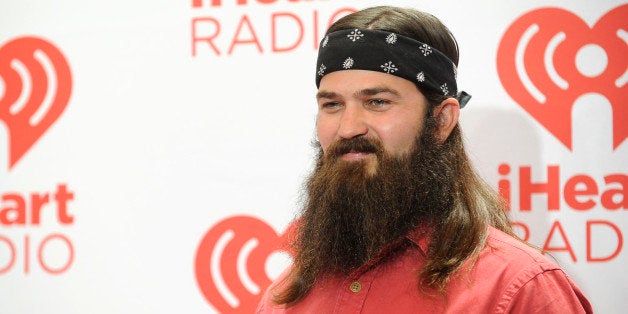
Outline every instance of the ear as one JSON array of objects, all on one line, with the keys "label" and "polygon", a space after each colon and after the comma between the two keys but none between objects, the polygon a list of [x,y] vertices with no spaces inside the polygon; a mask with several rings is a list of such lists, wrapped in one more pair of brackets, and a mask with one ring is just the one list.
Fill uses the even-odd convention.
[{"label": "ear", "polygon": [[433,113],[434,117],[437,121],[438,127],[435,133],[435,136],[438,141],[442,143],[446,140],[452,131],[455,126],[458,122],[459,115],[460,111],[459,103],[456,98],[451,97],[444,100],[434,109]]}]

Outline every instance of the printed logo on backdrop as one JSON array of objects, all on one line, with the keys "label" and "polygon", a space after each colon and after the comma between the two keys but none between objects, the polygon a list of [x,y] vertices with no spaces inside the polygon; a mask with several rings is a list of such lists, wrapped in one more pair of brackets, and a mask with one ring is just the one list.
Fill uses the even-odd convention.
[{"label": "printed logo on backdrop", "polygon": [[212,227],[204,236],[197,250],[195,261],[195,276],[199,287],[206,300],[221,313],[253,313],[266,289],[270,284],[272,280],[267,273],[267,262],[274,253],[285,252],[285,248],[280,245],[287,243],[287,235],[291,232],[290,228],[281,235],[277,234],[266,222],[250,216],[236,216],[222,220]]},{"label": "printed logo on backdrop", "polygon": [[[8,130],[8,143],[2,143],[8,153],[8,168],[13,171],[16,165],[42,137],[49,128],[57,121],[68,104],[72,87],[71,73],[67,60],[57,47],[45,39],[34,37],[19,37],[4,43],[0,48],[0,119]],[[31,273],[31,268],[35,267],[48,274],[60,274],[65,272],[71,267],[74,257],[74,248],[68,236],[58,232],[47,233],[42,236],[41,232],[31,232],[46,226],[72,226],[75,218],[70,214],[68,204],[75,196],[66,183],[60,183],[50,191],[0,191],[0,276],[12,272]]]},{"label": "printed logo on backdrop", "polygon": [[[556,139],[556,144],[573,151],[571,111],[577,98],[588,93],[596,93],[608,98],[613,110],[613,149],[617,150],[624,143],[628,133],[626,98],[628,41],[627,6],[622,6],[608,12],[591,27],[573,13],[560,9],[548,8],[531,11],[514,21],[503,36],[498,50],[497,65],[501,82],[510,96]],[[264,221],[249,216],[237,216],[222,220],[213,225],[201,240],[195,256],[195,276],[201,293],[214,308],[223,313],[252,313],[271,280],[266,268],[269,259],[290,232],[280,235]],[[313,11],[307,23],[305,17],[294,12],[248,15],[246,9],[252,7],[267,7],[282,0],[214,0],[210,1],[192,1],[191,45],[192,57],[233,55],[239,53],[281,53],[295,50],[304,45],[318,49],[320,12]],[[565,183],[560,182],[561,165],[547,165],[543,170],[527,165],[517,166],[505,163],[498,166],[500,192],[510,203],[511,210],[527,214],[537,214],[541,211],[558,212],[567,210],[587,213],[602,210],[625,216],[628,204],[625,193],[628,180],[624,167],[615,172],[602,175],[587,173],[587,169],[571,175]],[[621,254],[623,246],[623,232],[616,222],[608,219],[588,219],[583,226],[574,227],[555,219],[544,235],[543,251],[566,253],[574,263],[581,262],[583,255],[587,263],[613,261]],[[603,52],[607,59],[604,69],[594,72],[579,68],[576,61],[583,51]],[[594,248],[596,242],[591,240],[597,233],[612,234],[607,239],[614,244],[610,249],[599,251]],[[286,32],[295,36],[280,43],[280,22],[290,22],[297,32]],[[586,236],[584,253],[571,245],[569,235]],[[514,226],[527,240],[532,235],[529,226],[523,221],[515,221]],[[543,196],[547,201],[545,208],[532,208],[532,197]],[[234,17],[219,14],[225,7],[242,12]],[[510,177],[512,168],[517,168],[518,184],[512,184]],[[315,1],[284,0],[293,5]],[[520,203],[511,204],[516,195]]]},{"label": "printed logo on backdrop", "polygon": [[324,0],[192,0],[191,4],[192,12],[190,35],[191,43],[191,53],[192,57],[233,55],[238,54],[262,54],[287,53],[303,48],[317,50],[322,34],[330,24],[345,15],[357,10],[349,7],[329,9],[319,9],[314,7],[317,3],[328,2]]},{"label": "printed logo on backdrop", "polygon": [[[556,145],[561,145],[574,154],[572,110],[577,100],[584,95],[597,93],[609,101],[612,112],[612,149],[615,153],[625,143],[628,136],[628,35],[628,5],[622,5],[604,14],[594,25],[590,26],[574,13],[558,8],[542,8],[526,13],[512,23],[502,37],[497,54],[497,70],[504,88],[515,101],[556,139]],[[518,166],[518,190],[513,188],[509,176],[513,166],[507,163],[501,164],[497,170],[501,177],[498,184],[501,193],[510,202],[511,210],[532,214],[532,196],[547,200],[545,209],[534,207],[534,211],[545,210],[549,212],[572,211],[588,214],[588,218],[602,211],[624,218],[628,207],[626,192],[628,177],[624,160],[614,172],[601,175],[586,169],[580,169],[562,183],[561,165],[547,165],[545,169],[534,169],[529,165]],[[618,223],[623,219],[588,219],[583,227],[554,220],[545,236],[544,251],[565,252],[574,263],[578,262],[578,255],[586,257],[586,262],[607,262],[616,259],[623,250],[623,233]],[[568,234],[585,237],[585,248],[573,248]],[[526,239],[530,239],[530,229],[525,222],[514,222],[515,227],[521,231]],[[599,234],[606,234],[605,241],[592,241]],[[596,250],[594,245],[604,242],[605,250]],[[511,201],[517,191],[519,200],[518,206]],[[595,59],[596,66],[591,64],[591,59]]]},{"label": "printed logo on backdrop", "polygon": [[[331,8],[326,0],[191,0],[190,36],[191,54],[194,58],[292,53],[299,50],[317,51],[323,32],[334,22],[343,16],[356,11],[356,8],[339,6]],[[286,236],[277,234],[267,223],[256,218],[245,216],[238,216],[223,220],[212,226],[202,240],[196,253],[195,264],[195,274],[200,291],[210,305],[222,313],[253,313],[262,294],[271,282],[267,271],[268,261],[280,251],[276,244],[285,241]],[[326,2],[322,9],[316,4]]]}]

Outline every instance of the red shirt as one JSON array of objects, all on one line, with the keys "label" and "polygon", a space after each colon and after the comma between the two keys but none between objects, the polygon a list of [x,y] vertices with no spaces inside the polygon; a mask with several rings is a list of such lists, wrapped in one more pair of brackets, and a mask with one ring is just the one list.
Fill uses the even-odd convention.
[{"label": "red shirt", "polygon": [[415,245],[390,260],[382,261],[377,266],[361,271],[359,270],[347,277],[335,277],[319,280],[305,298],[294,306],[287,308],[283,305],[275,305],[270,300],[270,296],[276,283],[267,290],[258,308],[258,313],[445,313],[592,313],[591,305],[581,291],[560,268],[534,249],[491,226],[486,244],[471,271],[466,264],[452,276],[447,288],[446,300],[442,295],[429,296],[419,290],[418,283],[418,273],[426,262],[427,237],[407,236]]}]

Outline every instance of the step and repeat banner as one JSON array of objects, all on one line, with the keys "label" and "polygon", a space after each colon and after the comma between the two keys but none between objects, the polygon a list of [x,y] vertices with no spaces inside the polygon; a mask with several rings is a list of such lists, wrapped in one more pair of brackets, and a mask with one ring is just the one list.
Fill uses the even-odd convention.
[{"label": "step and repeat banner", "polygon": [[[363,0],[291,0],[83,1],[1,0],[0,8],[0,313],[252,313],[264,289],[290,263],[290,257],[276,248],[301,206],[303,182],[313,167],[316,110],[315,61],[318,44],[329,24],[348,13],[383,2]],[[436,15],[456,34],[460,47],[459,86],[474,96],[460,117],[471,156],[480,174],[508,200],[515,231],[556,260],[581,287],[598,313],[624,313],[628,308],[628,254],[625,242],[628,230],[628,9],[626,1],[488,1],[398,1],[389,4],[416,8]]]}]

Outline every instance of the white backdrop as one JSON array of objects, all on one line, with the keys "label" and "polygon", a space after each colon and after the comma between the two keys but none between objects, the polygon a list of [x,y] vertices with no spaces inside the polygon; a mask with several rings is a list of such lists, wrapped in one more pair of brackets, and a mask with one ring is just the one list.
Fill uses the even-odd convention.
[{"label": "white backdrop", "polygon": [[[0,297],[0,313],[179,313],[250,312],[264,286],[284,268],[289,258],[269,248],[298,212],[301,184],[312,166],[315,110],[314,83],[316,47],[330,19],[382,1],[277,0],[131,1],[86,2],[82,1],[0,0]],[[598,313],[622,313],[628,310],[625,235],[627,230],[628,136],[628,14],[626,2],[613,0],[597,1],[394,1],[435,14],[448,25],[460,43],[459,86],[474,96],[462,113],[462,124],[475,165],[490,184],[509,191],[516,231],[550,252],[588,296]],[[504,34],[511,25],[522,25],[524,32]],[[575,55],[560,49],[562,43],[573,43]],[[537,113],[530,113],[541,95],[546,98]],[[543,57],[528,52],[527,48],[543,51]],[[550,114],[545,112],[551,106],[564,108]],[[556,7],[553,18],[542,17]],[[505,54],[497,55],[501,43]]]}]

